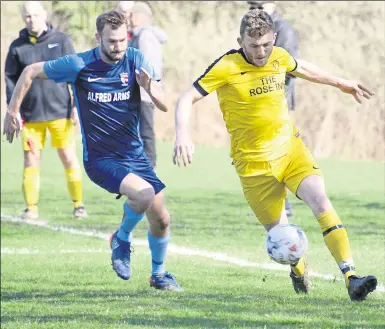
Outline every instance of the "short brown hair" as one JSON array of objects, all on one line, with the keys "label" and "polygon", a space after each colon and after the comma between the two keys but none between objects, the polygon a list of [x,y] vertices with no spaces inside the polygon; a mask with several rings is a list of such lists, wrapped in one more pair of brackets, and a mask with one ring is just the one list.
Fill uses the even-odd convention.
[{"label": "short brown hair", "polygon": [[121,13],[115,10],[111,10],[103,13],[97,17],[96,22],[96,28],[98,33],[101,34],[101,33],[106,25],[110,25],[113,30],[117,30],[120,26],[124,25],[128,28],[127,23],[125,16]]},{"label": "short brown hair", "polygon": [[240,27],[240,34],[242,38],[246,33],[251,37],[259,36],[258,37],[262,36],[271,31],[274,31],[274,24],[269,14],[262,10],[256,9],[252,9],[254,10],[250,10],[243,16]]}]

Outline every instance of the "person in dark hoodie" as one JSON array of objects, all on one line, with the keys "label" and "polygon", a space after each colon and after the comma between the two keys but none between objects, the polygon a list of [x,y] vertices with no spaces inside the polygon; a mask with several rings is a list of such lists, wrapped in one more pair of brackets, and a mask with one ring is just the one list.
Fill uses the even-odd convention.
[{"label": "person in dark hoodie", "polygon": [[[74,205],[73,214],[75,218],[86,218],[87,214],[84,207],[82,192],[82,179],[81,168],[76,154],[75,143],[74,125],[77,119],[76,108],[73,103],[72,97],[66,83],[57,84],[49,80],[37,80],[32,83],[31,88],[21,106],[20,112],[23,123],[22,135],[24,155],[23,193],[27,207],[21,215],[22,219],[39,219],[38,207],[40,179],[40,163],[41,151],[44,147],[47,129],[50,133],[53,147],[57,148],[58,154],[64,166],[69,193]],[[71,39],[65,34],[56,30],[50,25],[46,23],[47,13],[41,2],[37,1],[26,1],[22,8],[22,14],[26,27],[20,31],[19,37],[11,43],[5,65],[6,96],[8,106],[11,99],[14,88],[25,67],[33,63],[56,59],[64,55],[75,52]]]},{"label": "person in dark hoodie", "polygon": [[[249,6],[249,10],[256,9],[264,10],[272,18],[274,25],[274,31],[277,35],[276,37],[275,46],[281,47],[288,51],[290,55],[297,59],[298,55],[298,37],[297,33],[290,23],[281,18],[278,12],[274,1],[248,1]],[[295,76],[289,73],[285,77],[285,94],[289,111],[295,111]],[[285,200],[285,207],[288,217],[293,217],[292,207],[287,197]]]},{"label": "person in dark hoodie", "polygon": [[[167,34],[161,29],[152,25],[152,19],[153,15],[150,6],[144,2],[135,2],[131,9],[130,24],[132,29],[131,34],[132,39],[129,44],[129,46],[140,50],[143,54],[153,65],[156,75],[162,78],[163,62],[161,45],[167,42]],[[140,135],[143,142],[145,151],[151,163],[153,168],[156,168],[156,150],[154,124],[154,112],[155,106],[146,92],[141,87],[141,104],[140,127]]]}]

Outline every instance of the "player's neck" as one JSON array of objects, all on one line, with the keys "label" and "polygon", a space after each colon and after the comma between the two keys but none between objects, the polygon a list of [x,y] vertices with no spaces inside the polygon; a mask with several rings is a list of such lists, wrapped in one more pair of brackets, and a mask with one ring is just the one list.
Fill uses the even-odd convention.
[{"label": "player's neck", "polygon": [[101,59],[104,63],[110,64],[112,65],[117,63],[121,60],[113,61],[111,60],[106,56],[105,55],[101,50],[99,46],[98,51],[99,51],[99,55]]}]

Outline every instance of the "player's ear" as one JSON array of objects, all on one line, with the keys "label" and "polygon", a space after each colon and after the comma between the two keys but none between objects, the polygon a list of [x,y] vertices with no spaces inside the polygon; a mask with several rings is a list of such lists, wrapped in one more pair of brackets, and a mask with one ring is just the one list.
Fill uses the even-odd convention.
[{"label": "player's ear", "polygon": [[237,39],[238,43],[240,46],[241,47],[243,47],[243,41],[241,37],[238,37]]},{"label": "player's ear", "polygon": [[277,33],[274,33],[273,38],[273,46],[275,44],[276,36],[277,38]]},{"label": "player's ear", "polygon": [[97,33],[95,33],[95,38],[98,43],[100,43],[100,39],[101,39],[100,35]]}]

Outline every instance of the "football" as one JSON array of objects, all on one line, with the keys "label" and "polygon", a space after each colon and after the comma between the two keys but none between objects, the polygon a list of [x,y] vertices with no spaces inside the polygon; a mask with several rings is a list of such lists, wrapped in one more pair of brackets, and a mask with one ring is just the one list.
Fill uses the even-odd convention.
[{"label": "football", "polygon": [[298,226],[293,224],[279,224],[274,227],[268,232],[266,242],[266,247],[269,257],[276,262],[282,264],[286,265],[293,264],[297,263],[299,259],[303,256],[307,249],[308,245],[308,241],[306,235],[302,229]]}]

